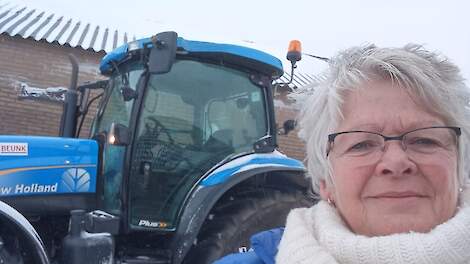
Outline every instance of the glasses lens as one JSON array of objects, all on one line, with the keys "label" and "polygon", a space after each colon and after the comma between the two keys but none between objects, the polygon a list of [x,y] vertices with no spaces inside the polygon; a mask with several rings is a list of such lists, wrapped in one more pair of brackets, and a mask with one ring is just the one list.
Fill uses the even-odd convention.
[{"label": "glasses lens", "polygon": [[450,128],[426,128],[407,133],[404,137],[403,141],[405,146],[408,151],[412,151],[418,153],[431,154],[443,150],[450,150],[456,147],[457,141],[457,137],[454,131]]},{"label": "glasses lens", "polygon": [[384,143],[384,139],[379,135],[373,133],[365,132],[350,132],[337,135],[334,141],[333,151],[340,155],[355,156],[364,156],[375,152],[379,150],[383,147]]}]

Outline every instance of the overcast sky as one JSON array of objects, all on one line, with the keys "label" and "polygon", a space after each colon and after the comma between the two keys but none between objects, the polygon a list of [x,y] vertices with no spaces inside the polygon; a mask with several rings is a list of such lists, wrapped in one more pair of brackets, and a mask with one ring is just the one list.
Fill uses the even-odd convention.
[{"label": "overcast sky", "polygon": [[[286,66],[285,53],[290,39],[302,40],[303,52],[329,57],[339,50],[354,45],[366,43],[374,43],[380,46],[402,46],[410,42],[424,44],[428,49],[441,51],[461,68],[465,77],[470,79],[470,2],[462,0],[398,0],[390,1],[368,0],[326,0],[322,1],[306,0],[285,1],[277,0],[234,0],[230,1],[216,0],[180,1],[144,0],[82,0],[78,1],[32,0],[0,0],[52,12],[57,14],[127,32],[139,38],[167,30],[177,31],[180,36],[188,39],[242,44],[268,51],[281,58]],[[302,72],[318,73],[325,67],[324,63],[305,57],[299,65]]]}]

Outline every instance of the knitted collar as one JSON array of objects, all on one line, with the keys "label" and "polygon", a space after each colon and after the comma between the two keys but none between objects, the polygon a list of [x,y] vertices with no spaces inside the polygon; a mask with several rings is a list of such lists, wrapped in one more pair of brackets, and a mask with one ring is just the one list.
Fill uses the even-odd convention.
[{"label": "knitted collar", "polygon": [[355,264],[359,263],[370,264],[382,263],[387,264],[399,264],[403,263],[418,264],[439,264],[443,263],[456,264],[470,263],[470,191],[465,191],[462,196],[462,207],[455,216],[446,222],[437,226],[428,233],[405,233],[386,236],[370,237],[354,234],[346,227],[335,209],[323,201],[310,208],[295,209],[289,214],[284,234],[279,246],[279,251],[276,257],[276,263],[281,264],[307,263],[312,264]]}]

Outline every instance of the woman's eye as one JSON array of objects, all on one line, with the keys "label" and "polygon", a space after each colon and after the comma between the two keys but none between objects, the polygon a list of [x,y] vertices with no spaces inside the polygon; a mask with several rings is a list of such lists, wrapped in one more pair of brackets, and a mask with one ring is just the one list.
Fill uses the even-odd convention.
[{"label": "woman's eye", "polygon": [[377,143],[376,143],[372,141],[363,141],[358,143],[357,143],[350,147],[349,150],[350,151],[354,152],[355,151],[366,151],[372,149],[377,146]]},{"label": "woman's eye", "polygon": [[438,141],[430,138],[414,138],[410,140],[408,140],[408,145],[423,146],[431,147],[432,146],[438,146],[440,145]]}]

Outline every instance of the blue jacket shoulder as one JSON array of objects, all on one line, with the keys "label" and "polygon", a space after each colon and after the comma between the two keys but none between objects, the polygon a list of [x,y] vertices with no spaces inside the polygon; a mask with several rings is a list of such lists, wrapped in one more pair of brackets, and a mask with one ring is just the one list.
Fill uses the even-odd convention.
[{"label": "blue jacket shoulder", "polygon": [[258,233],[252,236],[250,240],[251,242],[251,248],[248,252],[231,254],[221,259],[218,260],[213,264],[275,264],[275,257],[277,253],[279,244],[283,234],[284,228],[277,228]]}]

